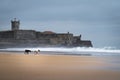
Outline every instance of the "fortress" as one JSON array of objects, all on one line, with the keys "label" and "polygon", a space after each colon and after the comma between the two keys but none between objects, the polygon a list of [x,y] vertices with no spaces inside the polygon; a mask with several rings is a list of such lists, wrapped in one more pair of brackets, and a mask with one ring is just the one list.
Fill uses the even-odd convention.
[{"label": "fortress", "polygon": [[11,30],[9,31],[0,31],[0,48],[15,47],[40,47],[38,46],[43,47],[63,47],[61,46],[66,47],[77,47],[75,46],[84,47],[91,47],[93,46],[90,40],[81,40],[81,35],[79,36],[73,36],[73,34],[68,32],[66,33],[57,33],[50,31],[39,32],[34,30],[23,30],[19,29],[20,27],[20,21],[15,19],[13,20],[11,20]]}]

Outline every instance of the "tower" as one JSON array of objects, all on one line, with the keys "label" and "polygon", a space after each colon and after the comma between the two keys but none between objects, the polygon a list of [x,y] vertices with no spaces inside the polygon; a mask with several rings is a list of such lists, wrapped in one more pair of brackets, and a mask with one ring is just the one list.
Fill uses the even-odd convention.
[{"label": "tower", "polygon": [[20,21],[19,20],[17,21],[15,17],[14,20],[11,20],[11,29],[14,30],[19,30]]}]

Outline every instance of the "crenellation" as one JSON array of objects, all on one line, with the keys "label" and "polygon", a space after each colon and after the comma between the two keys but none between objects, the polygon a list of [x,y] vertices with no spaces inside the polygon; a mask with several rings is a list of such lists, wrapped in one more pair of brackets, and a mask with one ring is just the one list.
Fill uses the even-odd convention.
[{"label": "crenellation", "polygon": [[15,17],[14,20],[11,20],[11,30],[19,30],[20,23],[19,19],[18,22]]}]

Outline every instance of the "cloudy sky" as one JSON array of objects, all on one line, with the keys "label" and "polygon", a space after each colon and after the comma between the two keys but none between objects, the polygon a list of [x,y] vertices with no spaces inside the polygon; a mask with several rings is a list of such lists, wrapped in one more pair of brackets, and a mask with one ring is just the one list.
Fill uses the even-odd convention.
[{"label": "cloudy sky", "polygon": [[20,28],[23,29],[30,29],[40,31],[50,30],[54,32],[65,33],[69,31],[75,35],[83,34],[82,35],[82,39],[92,40],[94,46],[97,47],[103,47],[108,46],[119,47],[120,49],[120,0],[0,0],[0,31],[5,30],[10,30],[10,20],[14,18],[18,18],[21,22]]}]

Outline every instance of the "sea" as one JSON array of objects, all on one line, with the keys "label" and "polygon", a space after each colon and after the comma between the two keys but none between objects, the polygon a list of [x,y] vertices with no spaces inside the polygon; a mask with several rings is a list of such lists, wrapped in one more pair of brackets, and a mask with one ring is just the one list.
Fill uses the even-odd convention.
[{"label": "sea", "polygon": [[88,47],[90,48],[84,47],[31,47],[33,48],[29,47],[31,48],[27,47],[28,48],[24,47],[26,48],[10,48],[0,49],[0,51],[5,51],[20,52],[24,52],[26,50],[36,51],[39,50],[43,53],[45,54],[49,54],[62,55],[69,55],[84,56],[120,56],[120,49],[118,49],[114,47],[108,47],[98,48]]}]

